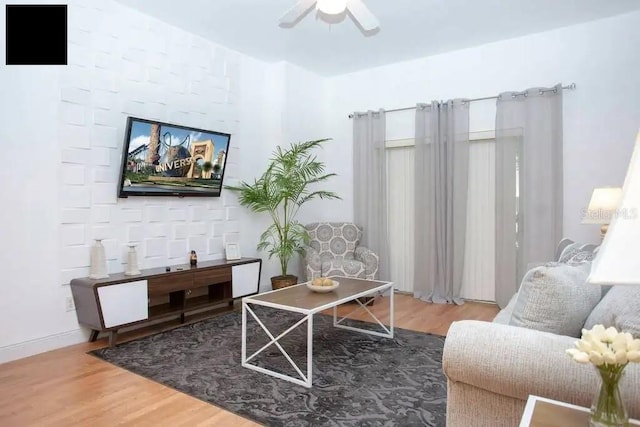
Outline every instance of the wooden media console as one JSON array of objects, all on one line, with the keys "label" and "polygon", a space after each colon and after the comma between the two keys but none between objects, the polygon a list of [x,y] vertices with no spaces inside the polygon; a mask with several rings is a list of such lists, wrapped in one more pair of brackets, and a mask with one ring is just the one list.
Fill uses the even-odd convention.
[{"label": "wooden media console", "polygon": [[146,323],[166,317],[179,317],[184,324],[186,314],[213,309],[220,309],[220,305],[231,311],[235,299],[258,293],[261,267],[261,259],[253,258],[243,258],[235,261],[219,260],[198,262],[197,266],[184,265],[170,266],[169,272],[165,267],[142,270],[140,275],[130,276],[119,273],[110,275],[104,279],[95,279],[85,278],[73,279],[70,283],[79,323],[92,329],[90,341],[95,341],[100,332],[109,332],[109,345],[113,347],[116,343],[118,330],[129,326]]}]

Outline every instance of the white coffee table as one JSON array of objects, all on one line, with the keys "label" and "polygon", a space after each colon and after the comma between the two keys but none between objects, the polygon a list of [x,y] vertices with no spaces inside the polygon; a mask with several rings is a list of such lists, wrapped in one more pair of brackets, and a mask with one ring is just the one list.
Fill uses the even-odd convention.
[{"label": "white coffee table", "polygon": [[[394,330],[394,298],[392,282],[366,280],[341,277],[330,277],[341,285],[333,291],[326,293],[317,293],[308,289],[305,283],[277,290],[243,298],[242,303],[242,366],[256,371],[308,387],[312,387],[313,337],[313,315],[333,307],[333,323],[334,327],[345,329],[388,338],[393,338]],[[307,359],[306,374],[302,371],[278,341],[305,322],[307,323]],[[268,326],[268,319],[260,319],[251,306],[264,306],[276,309],[303,314],[303,318],[277,336],[271,333]],[[289,362],[298,374],[299,378],[294,377],[250,363],[254,358],[272,345],[275,345]],[[263,346],[254,353],[247,357],[247,313],[253,318],[270,338],[270,342]],[[380,327],[381,332],[363,329],[342,324],[350,316],[361,310],[366,311]],[[389,326],[385,325],[370,311],[368,306],[376,299],[389,290]],[[344,317],[338,318],[337,313],[337,306],[355,300],[358,305],[355,309]],[[366,296],[375,296],[364,303],[359,298]]]}]

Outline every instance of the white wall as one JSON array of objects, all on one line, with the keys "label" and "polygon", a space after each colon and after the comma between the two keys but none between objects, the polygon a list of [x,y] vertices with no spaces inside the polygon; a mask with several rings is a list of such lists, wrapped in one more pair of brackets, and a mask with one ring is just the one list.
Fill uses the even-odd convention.
[{"label": "white wall", "polygon": [[[328,101],[327,90],[327,79],[300,67],[286,62],[280,62],[272,66],[269,75],[269,99],[274,100],[263,107],[267,112],[269,134],[277,140],[270,147],[278,145],[286,147],[292,143],[333,137],[331,130],[328,126],[326,110]],[[330,204],[320,201],[314,201],[305,205],[299,212],[297,220],[303,224],[324,220],[339,220],[344,219],[342,212],[331,208]],[[263,264],[262,285],[263,289],[269,289],[270,283],[269,278],[281,274],[279,263],[274,259]],[[335,142],[329,141],[324,144],[324,149],[317,151],[318,158],[326,163],[327,172],[333,172],[333,161],[329,154],[334,148]],[[260,161],[252,160],[258,171],[262,171],[274,148],[269,148],[268,152],[260,151]],[[290,262],[287,273],[301,276],[300,259],[296,256]],[[265,216],[258,217],[253,214],[252,219],[263,231],[269,224],[269,218]],[[333,179],[326,184],[319,184],[317,188],[331,188],[338,182]],[[263,259],[267,260],[267,255],[261,253]],[[337,193],[342,193],[342,189],[338,189]]]},{"label": "white wall", "polygon": [[74,1],[69,4],[69,66],[60,67],[4,67],[0,73],[0,113],[4,119],[0,131],[2,143],[3,223],[1,257],[4,270],[0,294],[0,362],[85,340],[88,333],[78,326],[75,313],[65,311],[65,298],[70,295],[69,280],[88,275],[90,246],[95,236],[104,238],[110,272],[123,271],[127,242],[137,242],[141,269],[185,262],[189,249],[197,250],[200,260],[223,258],[223,243],[240,242],[244,256],[256,256],[255,243],[261,229],[238,205],[233,194],[223,190],[221,198],[195,198],[133,197],[117,200],[117,183],[120,171],[125,119],[129,115],[232,133],[224,183],[252,178],[280,139],[274,132],[266,105],[282,103],[284,92],[270,83],[282,78],[280,69],[224,48],[114,2],[107,0],[99,2]]},{"label": "white wall", "polygon": [[[351,189],[352,151],[343,148],[351,144],[352,125],[346,116],[351,112],[382,108],[389,109],[414,105],[418,102],[459,97],[473,98],[496,95],[504,91],[575,82],[578,90],[565,92],[564,125],[565,181],[564,225],[565,235],[578,240],[595,242],[599,239],[598,226],[581,225],[581,210],[587,206],[592,189],[597,186],[622,184],[636,133],[640,127],[640,56],[637,51],[640,44],[640,12],[621,16],[407,62],[400,63],[336,77],[330,80],[329,125],[336,137],[336,145],[341,147],[336,166],[341,179],[334,188]],[[493,126],[495,102],[484,102],[472,105],[472,131]],[[343,211],[352,215],[350,194],[345,200]],[[390,121],[412,121],[393,117],[393,113],[387,115]],[[394,136],[400,137],[413,135],[398,135],[397,127],[392,124]]]}]

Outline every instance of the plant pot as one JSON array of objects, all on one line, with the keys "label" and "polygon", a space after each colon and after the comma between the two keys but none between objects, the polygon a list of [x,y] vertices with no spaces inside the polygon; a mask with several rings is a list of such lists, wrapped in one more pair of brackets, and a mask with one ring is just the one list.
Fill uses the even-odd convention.
[{"label": "plant pot", "polygon": [[271,277],[272,288],[274,290],[296,285],[298,280],[297,276],[293,275],[286,275],[284,276],[277,276]]}]

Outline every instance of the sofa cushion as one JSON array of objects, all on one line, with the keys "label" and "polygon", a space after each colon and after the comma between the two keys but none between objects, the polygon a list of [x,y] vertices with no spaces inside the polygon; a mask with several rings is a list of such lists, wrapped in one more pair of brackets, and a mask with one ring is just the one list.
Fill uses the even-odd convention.
[{"label": "sofa cushion", "polygon": [[583,328],[590,329],[597,324],[601,324],[607,327],[614,326],[618,330],[631,333],[636,338],[640,338],[640,286],[627,286],[619,285],[612,287],[595,307],[588,317]]},{"label": "sofa cushion", "polygon": [[585,285],[586,280],[590,271],[590,263],[585,263],[573,266],[559,263],[548,263],[547,265],[535,268],[526,274],[519,289],[511,318],[510,325],[575,337],[580,336],[583,325],[592,310],[601,299],[601,288],[597,285]]},{"label": "sofa cushion", "polygon": [[497,314],[493,320],[494,323],[509,325],[518,294],[516,292],[513,296],[505,308],[504,308]]}]

